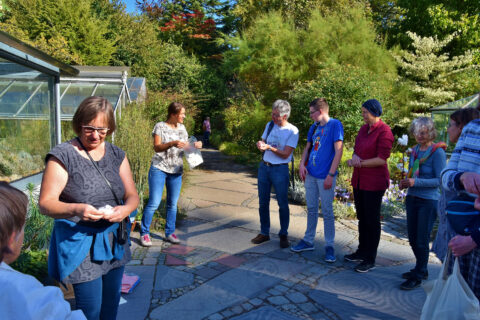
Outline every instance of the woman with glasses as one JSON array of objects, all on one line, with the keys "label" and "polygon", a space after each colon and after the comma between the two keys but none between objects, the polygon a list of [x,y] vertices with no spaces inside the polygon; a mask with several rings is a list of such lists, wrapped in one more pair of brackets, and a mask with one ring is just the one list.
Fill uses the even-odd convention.
[{"label": "woman with glasses", "polygon": [[424,279],[427,279],[428,275],[427,267],[429,255],[429,244],[431,231],[436,218],[438,200],[440,196],[439,190],[440,184],[440,175],[446,164],[445,143],[441,142],[437,143],[433,142],[437,135],[434,124],[432,119],[427,117],[420,117],[412,121],[409,131],[415,138],[417,145],[412,148],[409,164],[409,171],[406,178],[400,181],[399,187],[402,189],[408,188],[406,199],[407,227],[409,242],[416,259],[416,266],[411,270],[402,274],[402,278],[406,279],[399,287],[404,290],[410,290],[419,287]]},{"label": "woman with glasses", "polygon": [[[149,235],[150,231],[150,227],[154,213],[160,205],[162,197],[164,185],[166,185],[167,191],[166,208],[165,240],[175,244],[181,242],[175,234],[175,228],[177,209],[177,204],[180,194],[182,184],[183,162],[183,154],[185,149],[190,147],[188,140],[188,134],[183,123],[186,116],[185,108],[181,103],[173,102],[168,107],[168,113],[166,122],[158,122],[153,129],[152,134],[155,154],[152,159],[148,177],[149,185],[149,200],[144,209],[141,224],[141,242],[142,246],[148,247],[153,244]],[[194,148],[202,148],[202,141],[194,142]]]},{"label": "woman with glasses", "polygon": [[[39,204],[42,213],[55,219],[49,251],[49,274],[60,282],[72,284],[75,294],[76,308],[82,310],[87,319],[116,319],[120,295],[121,282],[125,265],[130,259],[130,251],[128,241],[122,244],[118,232],[119,224],[137,208],[139,201],[128,160],[123,150],[105,141],[106,137],[114,132],[116,127],[113,108],[106,98],[93,96],[86,99],[80,104],[73,117],[72,125],[77,137],[54,147],[46,156],[46,166],[40,191]],[[116,199],[121,199],[124,203],[119,205]],[[93,162],[98,166],[98,171]]]}]

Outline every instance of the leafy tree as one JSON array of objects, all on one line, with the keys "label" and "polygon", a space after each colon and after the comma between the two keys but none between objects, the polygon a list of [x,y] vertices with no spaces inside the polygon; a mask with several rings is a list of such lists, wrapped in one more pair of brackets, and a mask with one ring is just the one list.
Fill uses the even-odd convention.
[{"label": "leafy tree", "polygon": [[242,0],[238,0],[233,13],[240,18],[240,28],[243,29],[250,27],[257,18],[267,13],[276,12],[280,12],[284,18],[287,18],[292,20],[296,28],[302,28],[304,29],[308,27],[308,22],[313,11],[319,10],[325,16],[332,14],[340,14],[354,7],[360,9],[364,9],[367,13],[369,9],[365,4],[366,0],[339,0],[335,1],[329,0],[268,0],[262,1]]},{"label": "leafy tree", "polygon": [[[454,32],[458,33],[456,37],[443,48],[443,52],[447,52],[451,55],[463,55],[466,51],[477,49],[480,45],[480,20],[478,14],[480,11],[480,2],[477,0],[428,0],[424,1],[410,0],[396,0],[392,1],[382,0],[369,0],[380,31],[387,39],[389,46],[399,45],[405,50],[410,44],[411,40],[407,34],[407,31],[415,32],[418,35],[424,37],[436,37],[441,40],[446,38]],[[476,52],[476,61],[480,63],[480,54]]]},{"label": "leafy tree", "polygon": [[395,56],[398,63],[401,69],[401,74],[412,83],[412,87],[414,99],[408,103],[412,110],[416,112],[425,112],[430,108],[454,100],[456,93],[453,86],[452,77],[471,68],[473,57],[472,53],[468,52],[464,55],[451,57],[445,53],[441,53],[443,48],[454,39],[455,35],[451,35],[440,41],[437,37],[421,37],[412,32],[406,34],[411,38],[412,42],[413,51],[401,51],[400,54]]},{"label": "leafy tree", "polygon": [[142,12],[153,21],[157,22],[159,29],[159,36],[161,40],[170,41],[181,46],[188,52],[197,54],[201,57],[210,57],[219,58],[218,55],[225,49],[218,45],[215,39],[219,37],[221,33],[229,33],[232,31],[233,21],[230,15],[230,2],[218,0],[196,0],[192,1],[180,0],[143,0],[138,2],[139,7]]},{"label": "leafy tree", "polygon": [[381,74],[388,81],[395,77],[395,63],[387,51],[376,43],[376,36],[373,26],[367,19],[362,11],[355,8],[346,13],[324,16],[318,11],[314,12],[309,20],[309,27],[305,30],[297,30],[290,19],[283,18],[281,14],[277,12],[270,13],[260,17],[240,35],[227,39],[233,49],[225,57],[225,68],[236,72],[241,80],[250,85],[253,91],[266,105],[279,97],[285,96],[285,92],[291,88],[294,82],[314,79],[320,71],[336,65],[347,65],[357,67],[361,70],[368,71],[375,75]]},{"label": "leafy tree", "polygon": [[39,47],[49,53],[67,63],[97,65],[108,65],[114,50],[114,40],[106,38],[108,23],[97,18],[91,8],[92,2],[88,0],[79,0],[75,1],[63,0],[5,0],[9,10],[2,18],[0,28],[17,36],[21,39]]}]

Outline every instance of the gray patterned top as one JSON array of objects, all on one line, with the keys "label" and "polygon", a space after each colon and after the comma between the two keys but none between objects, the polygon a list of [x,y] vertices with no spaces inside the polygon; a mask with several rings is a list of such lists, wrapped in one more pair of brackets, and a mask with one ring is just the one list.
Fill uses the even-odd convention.
[{"label": "gray patterned top", "polygon": [[[63,164],[68,174],[68,179],[65,187],[60,196],[60,201],[71,203],[87,203],[97,208],[107,205],[113,206],[117,205],[114,197],[109,187],[88,158],[83,157],[75,148],[72,144],[73,139],[56,146],[46,155],[46,160],[53,156]],[[78,268],[71,273],[63,282],[73,284],[90,281],[98,278],[113,269],[124,265],[131,259],[131,255],[128,243],[124,246],[125,252],[121,260],[101,261],[92,261],[89,253]],[[125,157],[125,152],[121,149],[105,141],[105,156],[96,163],[110,182],[118,198],[123,200],[125,189],[119,173],[120,166]],[[109,234],[110,243],[113,249],[113,233]],[[77,216],[68,220],[76,222],[80,220]],[[110,223],[108,221],[102,220],[98,224]]]},{"label": "gray patterned top", "polygon": [[[151,165],[162,171],[169,173],[183,173],[183,149],[172,147],[164,151],[155,153],[155,154],[152,158]],[[178,123],[176,129],[172,129],[164,122],[158,122],[155,126],[152,132],[152,136],[158,135],[161,139],[162,143],[166,143],[177,140],[184,141],[188,141],[188,134],[183,124]]]}]

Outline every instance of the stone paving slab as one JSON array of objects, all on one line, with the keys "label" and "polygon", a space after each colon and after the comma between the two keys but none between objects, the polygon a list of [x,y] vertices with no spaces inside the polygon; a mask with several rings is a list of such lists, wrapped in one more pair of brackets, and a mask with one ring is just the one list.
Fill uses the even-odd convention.
[{"label": "stone paving slab", "polygon": [[226,190],[244,193],[254,194],[258,194],[258,190],[256,184],[254,185],[250,183],[241,181],[230,181],[225,180],[221,181],[212,181],[196,184],[203,187],[213,188],[211,189],[217,189]]},{"label": "stone paving slab", "polygon": [[202,220],[213,221],[224,224],[230,223],[237,226],[241,226],[254,221],[258,220],[258,210],[253,209],[227,205],[217,205],[219,206],[198,209],[188,212],[188,216],[191,217],[202,219]]},{"label": "stone paving slab", "polygon": [[[322,277],[318,282],[314,290],[309,293],[309,297],[319,304],[330,310],[334,313],[341,319],[418,319],[425,299],[425,293],[421,287],[411,291],[400,290],[399,286],[402,282],[401,273],[408,271],[413,265],[403,265],[394,267],[379,267],[365,274],[357,273],[352,270],[347,270],[331,274],[327,277]],[[430,269],[433,275],[438,273],[439,267],[434,265]]]},{"label": "stone paving slab", "polygon": [[165,266],[159,265],[157,268],[154,290],[167,290],[184,287],[193,284],[194,278],[193,274],[186,272],[181,271]]},{"label": "stone paving slab", "polygon": [[153,266],[127,266],[124,271],[134,273],[140,277],[140,282],[130,294],[122,294],[122,296],[127,302],[119,306],[117,317],[117,320],[137,320],[144,319],[147,317],[150,307],[151,295],[154,283],[155,267]]},{"label": "stone paving slab", "polygon": [[[306,210],[304,206],[290,203],[289,205],[290,213],[295,215],[304,213]],[[271,213],[275,212],[278,214],[279,209],[277,201],[275,197],[273,193],[270,202],[270,211]],[[257,196],[253,201],[249,203],[248,207],[257,209],[258,211],[259,205],[259,201]]]},{"label": "stone paving slab", "polygon": [[247,193],[242,193],[224,190],[207,188],[198,186],[192,186],[184,191],[184,196],[188,198],[206,200],[214,202],[219,203],[234,205],[240,205],[246,200],[250,198],[251,194]]},{"label": "stone paving slab", "polygon": [[270,306],[265,306],[267,307],[262,307],[256,310],[251,311],[240,316],[235,317],[230,320],[264,320],[268,319],[283,320],[298,320],[299,318],[293,316],[282,312]]},{"label": "stone paving slab", "polygon": [[261,258],[260,259],[247,263],[236,269],[230,270],[207,282],[201,286],[170,302],[153,310],[150,315],[150,319],[171,319],[171,315],[174,314],[176,318],[184,320],[192,320],[201,319],[233,305],[239,304],[248,299],[301,271],[307,266],[290,262],[284,262],[280,264],[275,259]]},{"label": "stone paving slab", "polygon": [[238,228],[225,227],[221,225],[219,226],[209,223],[196,224],[198,225],[188,227],[188,233],[184,235],[185,241],[184,241],[187,245],[191,244],[197,246],[205,247],[220,251],[223,251],[227,253],[234,254],[245,251],[252,246],[250,239],[254,237],[251,232]]}]

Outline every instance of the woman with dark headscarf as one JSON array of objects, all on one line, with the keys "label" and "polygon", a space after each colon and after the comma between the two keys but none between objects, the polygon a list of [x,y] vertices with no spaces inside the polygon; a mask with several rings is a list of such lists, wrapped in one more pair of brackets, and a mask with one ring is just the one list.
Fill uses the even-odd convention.
[{"label": "woman with dark headscarf", "polygon": [[390,127],[381,120],[382,108],[380,102],[374,98],[362,103],[362,114],[365,124],[360,129],[355,141],[354,151],[352,159],[348,160],[348,165],[354,167],[354,171],[351,181],[353,189],[355,206],[358,220],[359,243],[358,248],[355,252],[344,256],[346,261],[361,262],[355,267],[355,271],[363,273],[375,268],[375,261],[381,232],[380,217],[381,202],[384,194],[389,185],[389,173],[387,163],[394,140]]}]

